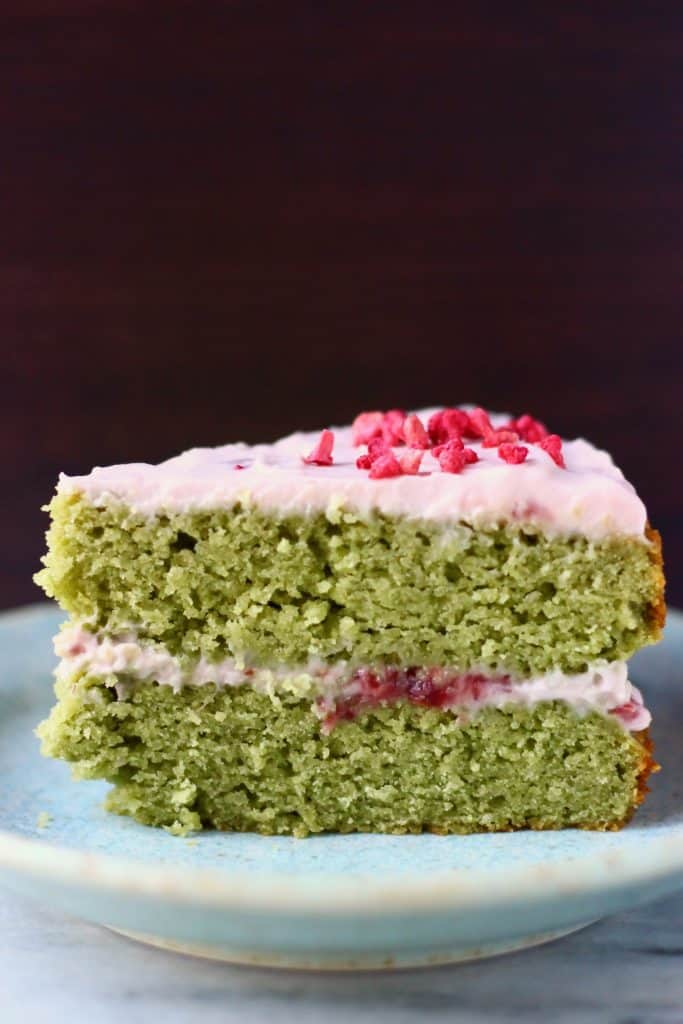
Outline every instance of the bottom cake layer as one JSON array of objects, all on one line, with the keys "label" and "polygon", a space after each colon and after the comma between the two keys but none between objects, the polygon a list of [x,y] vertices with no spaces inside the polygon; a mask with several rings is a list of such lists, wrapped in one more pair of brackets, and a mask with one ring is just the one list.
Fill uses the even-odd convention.
[{"label": "bottom cake layer", "polygon": [[375,708],[325,734],[307,699],[285,694],[268,695],[247,687],[188,687],[178,692],[154,683],[141,683],[121,699],[106,681],[90,676],[57,682],[58,703],[38,731],[46,755],[71,761],[77,778],[103,778],[115,784],[107,799],[107,809],[181,834],[201,827],[301,836],[322,831],[407,833],[428,830],[440,833],[564,828],[616,829],[625,823],[642,799],[653,764],[647,732],[629,733],[612,717],[593,712],[580,716],[563,701],[481,708],[474,716],[402,702]]}]

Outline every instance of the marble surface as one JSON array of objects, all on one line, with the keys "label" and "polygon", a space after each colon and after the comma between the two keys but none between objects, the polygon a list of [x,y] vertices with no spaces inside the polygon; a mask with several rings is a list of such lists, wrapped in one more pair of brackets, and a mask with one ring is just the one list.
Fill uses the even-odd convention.
[{"label": "marble surface", "polygon": [[599,923],[562,940],[527,952],[459,966],[389,973],[353,974],[311,974],[232,967],[149,948],[35,905],[0,886],[0,1018],[2,1024],[86,1021],[90,1024],[159,1024],[231,1024],[337,1022],[404,1024],[418,1021],[484,1024],[551,1021],[556,1024],[681,1024],[683,1020],[683,894]]}]

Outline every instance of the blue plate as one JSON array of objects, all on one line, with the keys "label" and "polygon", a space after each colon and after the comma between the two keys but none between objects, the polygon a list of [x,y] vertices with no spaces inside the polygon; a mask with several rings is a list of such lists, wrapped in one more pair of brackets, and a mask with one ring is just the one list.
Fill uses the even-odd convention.
[{"label": "blue plate", "polygon": [[663,771],[653,779],[653,793],[630,825],[620,833],[562,832],[440,837],[432,836],[327,835],[303,840],[208,832],[183,840],[102,811],[105,783],[72,783],[67,765],[42,759],[32,729],[51,707],[53,657],[50,639],[64,615],[45,604],[0,615],[0,867],[9,883],[49,905],[168,947],[243,962],[317,968],[401,966],[452,961],[518,948],[563,934],[593,920],[683,888],[683,797],[682,793],[683,729],[683,614],[671,613],[664,642],[635,658],[633,678],[644,690],[655,717],[654,740]]}]

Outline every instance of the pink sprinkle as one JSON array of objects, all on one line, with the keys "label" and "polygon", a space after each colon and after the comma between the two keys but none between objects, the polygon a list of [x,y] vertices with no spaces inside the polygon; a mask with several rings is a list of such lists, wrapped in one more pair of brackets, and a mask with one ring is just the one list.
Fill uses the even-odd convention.
[{"label": "pink sprinkle", "polygon": [[551,457],[558,467],[562,468],[566,468],[562,450],[562,441],[558,434],[551,434],[537,442],[538,446],[544,450]]},{"label": "pink sprinkle", "polygon": [[427,429],[432,445],[440,445],[462,435],[468,426],[469,418],[467,413],[461,410],[453,408],[446,408],[435,413],[429,418]]},{"label": "pink sprinkle", "polygon": [[246,469],[246,466],[238,463],[233,466],[234,470],[242,470]]},{"label": "pink sprinkle", "polygon": [[449,439],[462,436],[467,428],[469,421],[468,414],[462,410],[455,408],[447,408],[443,410],[442,423]]},{"label": "pink sprinkle", "polygon": [[460,437],[452,437],[448,442],[442,444],[436,445],[432,448],[432,455],[438,459],[443,451],[448,447],[456,449],[464,450],[464,444]]},{"label": "pink sprinkle", "polygon": [[304,463],[311,465],[324,466],[331,466],[333,462],[332,454],[334,442],[334,435],[332,431],[325,429],[321,433],[318,443],[309,455],[303,458]]},{"label": "pink sprinkle", "polygon": [[368,442],[368,456],[372,464],[380,456],[390,451],[390,449],[383,437],[377,437]]},{"label": "pink sprinkle", "polygon": [[421,463],[424,455],[424,451],[412,448],[402,452],[398,459],[403,475],[415,475],[419,472]]},{"label": "pink sprinkle", "polygon": [[386,443],[382,436],[378,436],[369,441],[367,447],[367,453],[359,456],[356,461],[356,466],[360,469],[369,469],[374,465],[377,460],[383,456],[392,454],[391,448]]},{"label": "pink sprinkle", "polygon": [[351,432],[351,438],[353,446],[358,446],[362,444],[367,444],[374,438],[382,436],[383,430],[384,416],[382,412],[376,411],[371,412],[362,412],[356,417],[352,425]]},{"label": "pink sprinkle", "polygon": [[373,461],[369,474],[369,478],[374,479],[380,479],[398,476],[402,475],[402,469],[400,464],[397,459],[391,451],[387,449],[384,453],[380,455]]},{"label": "pink sprinkle", "polygon": [[443,410],[434,413],[429,419],[427,427],[429,438],[433,445],[443,444],[447,441],[448,437],[447,433],[443,425]]},{"label": "pink sprinkle", "polygon": [[515,444],[519,439],[518,434],[511,430],[501,428],[492,430],[484,437],[482,445],[485,448],[497,447],[501,444]]},{"label": "pink sprinkle", "polygon": [[538,443],[549,435],[545,424],[526,413],[515,420],[511,420],[508,425],[509,429],[517,432],[522,440],[531,443]]},{"label": "pink sprinkle", "polygon": [[383,417],[382,430],[382,435],[386,444],[390,446],[404,443],[403,432],[403,427],[406,416],[405,411],[394,409],[385,413]]},{"label": "pink sprinkle", "polygon": [[468,424],[465,434],[466,437],[479,438],[477,437],[485,438],[494,431],[488,414],[483,408],[479,407],[471,411],[468,415]]},{"label": "pink sprinkle", "polygon": [[409,448],[423,450],[429,448],[429,437],[420,419],[417,415],[413,414],[407,417],[403,424],[403,436]]},{"label": "pink sprinkle", "polygon": [[462,441],[455,439],[441,446],[437,457],[442,471],[457,474],[461,473],[467,463],[467,459]]},{"label": "pink sprinkle", "polygon": [[507,463],[512,464],[521,464],[527,457],[529,449],[524,446],[503,442],[498,448],[498,456]]}]

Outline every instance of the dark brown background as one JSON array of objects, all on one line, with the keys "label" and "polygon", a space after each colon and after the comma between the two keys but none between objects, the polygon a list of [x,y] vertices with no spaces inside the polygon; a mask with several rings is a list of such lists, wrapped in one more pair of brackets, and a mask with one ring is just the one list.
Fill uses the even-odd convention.
[{"label": "dark brown background", "polygon": [[191,444],[264,439],[292,429],[345,421],[361,408],[466,401],[538,414],[563,434],[585,433],[612,450],[650,505],[651,517],[665,535],[673,599],[683,600],[681,379],[683,314],[683,9],[678,5],[612,5],[612,16],[578,4],[561,14],[517,4],[477,5],[270,3],[166,3],[161,14],[135,2],[29,2],[16,14],[0,13],[0,232],[2,515],[0,602],[7,606],[39,597],[30,580],[42,547],[43,503],[59,470],[86,471],[95,463],[159,459]]}]

